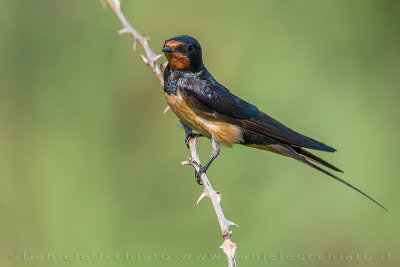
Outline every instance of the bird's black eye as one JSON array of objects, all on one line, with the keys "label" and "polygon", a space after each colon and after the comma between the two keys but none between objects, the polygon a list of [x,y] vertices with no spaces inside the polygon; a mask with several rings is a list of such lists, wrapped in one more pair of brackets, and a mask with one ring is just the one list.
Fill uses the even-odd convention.
[{"label": "bird's black eye", "polygon": [[192,49],[194,49],[192,45],[188,45],[188,51],[190,52],[194,50]]}]

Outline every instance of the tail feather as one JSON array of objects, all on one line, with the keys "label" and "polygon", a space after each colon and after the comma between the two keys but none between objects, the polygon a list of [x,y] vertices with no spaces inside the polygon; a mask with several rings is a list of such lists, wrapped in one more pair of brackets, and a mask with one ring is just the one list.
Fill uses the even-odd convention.
[{"label": "tail feather", "polygon": [[324,166],[336,171],[344,173],[343,172],[343,171],[326,161],[320,158],[308,151],[302,148],[298,147],[292,147],[296,152],[302,155],[308,159]]},{"label": "tail feather", "polygon": [[363,195],[373,202],[386,211],[388,211],[384,206],[374,199],[359,189],[353,185],[325,170],[310,162],[306,160],[304,160],[304,163],[320,171],[321,172],[322,172],[336,180],[342,183],[355,190],[359,193]]},{"label": "tail feather", "polygon": [[305,160],[301,162],[303,162],[309,166],[310,166],[324,173],[338,181],[344,184],[358,192],[366,197],[372,201],[386,211],[388,211],[386,208],[374,199],[356,187],[354,186],[342,179],[323,169],[316,165],[304,159]]},{"label": "tail feather", "polygon": [[[315,161],[325,166],[327,162],[324,161],[317,157],[316,156],[308,152],[309,154],[305,153],[305,155],[303,155],[298,152],[292,147],[286,145],[280,144],[274,144],[270,146],[279,153],[286,156],[291,157],[317,170],[327,175],[358,192],[366,197],[386,211],[388,211],[386,208],[374,199],[356,187],[352,185],[344,180],[338,177],[316,165],[307,160],[305,157],[310,157],[310,154],[312,155],[312,156],[311,160]],[[332,165],[328,163],[331,167],[337,168]],[[305,150],[301,151],[304,152]]]}]

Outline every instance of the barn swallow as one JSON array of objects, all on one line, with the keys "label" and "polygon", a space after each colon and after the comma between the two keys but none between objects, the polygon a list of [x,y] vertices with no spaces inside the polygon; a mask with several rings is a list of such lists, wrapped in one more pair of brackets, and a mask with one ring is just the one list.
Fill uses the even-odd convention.
[{"label": "barn swallow", "polygon": [[186,132],[185,141],[188,145],[188,140],[194,136],[201,135],[211,139],[213,149],[211,157],[205,166],[202,166],[196,174],[197,181],[200,185],[200,175],[208,170],[211,164],[219,156],[221,144],[231,148],[235,143],[258,149],[269,151],[295,159],[311,167],[320,171],[357,191],[381,207],[386,210],[381,204],[357,188],[340,178],[320,167],[312,163],[313,162],[339,172],[343,171],[305,149],[312,149],[321,151],[332,152],[336,151],[334,148],[294,131],[261,111],[255,106],[234,95],[226,88],[215,80],[203,64],[201,46],[195,38],[185,35],[180,35],[166,40],[162,49],[168,61],[164,74],[164,92],[167,103],[180,120]]}]

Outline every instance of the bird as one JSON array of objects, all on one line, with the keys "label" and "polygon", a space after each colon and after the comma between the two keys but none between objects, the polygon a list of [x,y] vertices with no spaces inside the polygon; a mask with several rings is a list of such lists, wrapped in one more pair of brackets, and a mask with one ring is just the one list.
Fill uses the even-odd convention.
[{"label": "bird", "polygon": [[201,135],[211,139],[212,149],[210,160],[195,173],[197,183],[201,184],[200,174],[205,173],[215,159],[219,156],[221,144],[229,148],[236,144],[268,151],[294,159],[319,171],[355,190],[369,199],[382,208],[387,211],[385,207],[364,192],[337,176],[315,164],[318,164],[337,172],[343,171],[312,153],[308,149],[330,152],[336,151],[333,147],[301,134],[289,128],[260,110],[254,105],[249,103],[233,94],[213,77],[203,64],[201,44],[194,38],[187,35],[178,35],[165,41],[162,50],[167,59],[167,64],[164,71],[164,95],[169,106],[179,119],[185,131],[185,142],[187,146],[190,139]]}]

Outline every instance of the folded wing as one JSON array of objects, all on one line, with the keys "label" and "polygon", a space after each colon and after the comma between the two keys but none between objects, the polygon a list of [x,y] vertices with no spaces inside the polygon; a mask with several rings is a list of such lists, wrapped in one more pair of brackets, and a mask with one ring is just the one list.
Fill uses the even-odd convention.
[{"label": "folded wing", "polygon": [[206,80],[194,77],[189,78],[181,78],[178,82],[178,88],[191,105],[213,117],[220,119],[241,127],[256,134],[268,137],[292,146],[302,147],[324,151],[332,152],[336,149],[313,139],[305,136],[292,130],[281,123],[262,112],[255,106],[245,101],[234,95],[227,89],[213,79]]}]

